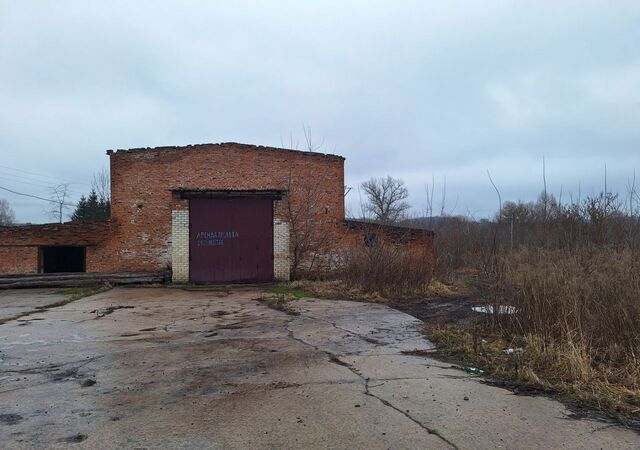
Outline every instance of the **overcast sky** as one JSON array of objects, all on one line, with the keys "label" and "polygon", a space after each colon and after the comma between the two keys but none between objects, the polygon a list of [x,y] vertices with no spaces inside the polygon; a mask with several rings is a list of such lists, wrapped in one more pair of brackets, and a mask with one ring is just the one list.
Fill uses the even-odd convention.
[{"label": "overcast sky", "polygon": [[[88,189],[92,173],[108,167],[107,149],[233,141],[274,146],[304,145],[303,125],[307,124],[320,151],[346,156],[346,183],[354,188],[346,201],[353,211],[358,201],[357,184],[372,176],[391,175],[405,180],[416,215],[425,209],[425,186],[435,177],[438,198],[446,176],[446,212],[486,217],[496,211],[499,203],[486,175],[488,169],[505,199],[533,200],[542,188],[542,157],[546,158],[549,191],[587,195],[603,188],[606,163],[609,187],[622,193],[636,168],[640,185],[640,1],[459,2],[395,1],[190,2],[130,1],[0,1],[0,186],[48,198],[49,185],[70,182],[74,202]],[[0,191],[12,204],[18,221],[47,222],[46,202]]]}]

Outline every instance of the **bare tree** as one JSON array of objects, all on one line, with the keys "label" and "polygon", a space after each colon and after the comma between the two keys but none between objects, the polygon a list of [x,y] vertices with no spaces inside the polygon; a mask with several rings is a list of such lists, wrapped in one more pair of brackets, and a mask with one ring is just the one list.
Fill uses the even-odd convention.
[{"label": "bare tree", "polygon": [[286,182],[287,197],[284,203],[286,219],[290,228],[290,247],[292,256],[291,275],[293,279],[297,279],[306,272],[311,273],[315,270],[318,260],[325,251],[328,245],[327,234],[320,223],[322,219],[318,217],[318,211],[326,197],[323,191],[319,189],[317,184],[306,183],[294,184],[291,172]]},{"label": "bare tree", "polygon": [[302,128],[304,139],[304,147],[301,149],[300,146],[300,142],[297,137],[294,141],[293,132],[290,132],[289,137],[289,142],[285,142],[281,135],[280,142],[282,147],[297,150],[301,150],[312,152],[316,152],[321,151],[325,143],[323,138],[319,143],[315,141],[312,135],[312,131],[310,126],[306,124],[303,124]]},{"label": "bare tree", "polygon": [[365,205],[366,211],[372,214],[373,218],[378,221],[384,223],[396,222],[405,216],[406,211],[411,207],[406,200],[408,196],[408,191],[404,184],[403,180],[388,176],[384,178],[373,178],[361,184],[362,189],[368,197],[368,201]]},{"label": "bare tree", "polygon": [[10,206],[9,202],[5,199],[0,199],[0,226],[8,226],[14,224],[15,216],[14,212]]},{"label": "bare tree", "polygon": [[499,202],[499,211],[498,215],[501,216],[502,214],[502,200],[500,192],[494,182],[488,169],[487,168],[487,172],[489,179],[490,182],[497,194]]},{"label": "bare tree", "polygon": [[50,198],[52,205],[51,209],[48,211],[48,215],[60,223],[63,223],[64,214],[70,207],[75,206],[66,202],[69,196],[69,185],[65,182],[54,187],[51,193]]},{"label": "bare tree", "polygon": [[104,168],[101,171],[94,173],[93,178],[91,185],[92,190],[95,191],[98,197],[98,200],[104,203],[110,202],[110,177],[108,172]]}]

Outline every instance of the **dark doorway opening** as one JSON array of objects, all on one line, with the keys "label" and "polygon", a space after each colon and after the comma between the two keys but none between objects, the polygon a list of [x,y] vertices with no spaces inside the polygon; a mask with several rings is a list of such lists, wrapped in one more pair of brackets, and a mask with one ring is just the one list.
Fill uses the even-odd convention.
[{"label": "dark doorway opening", "polygon": [[40,248],[40,265],[42,273],[80,272],[85,272],[85,247],[53,246]]}]

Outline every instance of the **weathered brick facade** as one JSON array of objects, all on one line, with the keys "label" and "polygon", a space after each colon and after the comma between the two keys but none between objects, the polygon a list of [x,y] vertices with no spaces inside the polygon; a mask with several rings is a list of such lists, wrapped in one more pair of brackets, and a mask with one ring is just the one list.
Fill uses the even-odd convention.
[{"label": "weathered brick facade", "polygon": [[[174,281],[188,281],[189,259],[189,200],[181,197],[180,192],[185,190],[212,191],[252,191],[273,190],[284,192],[284,198],[274,202],[274,277],[287,280],[290,262],[288,256],[289,234],[287,201],[293,204],[305,203],[309,192],[314,192],[317,201],[310,220],[324,233],[339,238],[344,218],[344,158],[339,156],[231,143],[188,146],[108,151],[111,167],[111,223],[99,224],[100,230],[95,229],[95,224],[72,224],[19,227],[0,230],[0,247],[4,253],[17,252],[16,246],[28,245],[35,249],[40,245],[87,245],[86,261],[87,271],[104,272],[154,272],[172,270]],[[36,260],[19,265],[13,264],[9,258],[0,267],[0,274],[37,272],[37,249]]]},{"label": "weathered brick facade", "polygon": [[[344,218],[344,186],[343,169],[344,159],[337,156],[237,144],[217,144],[184,147],[170,147],[110,152],[112,188],[112,220],[120,225],[119,232],[109,245],[111,252],[117,254],[109,271],[155,271],[166,270],[172,266],[172,260],[181,266],[176,267],[177,280],[185,281],[185,252],[177,254],[172,244],[173,231],[179,240],[178,246],[188,246],[177,224],[172,227],[172,212],[188,210],[188,200],[180,198],[179,190],[208,190],[217,191],[288,190],[291,202],[305,201],[299,194],[306,187],[322,192],[323,204],[318,205],[316,213],[320,226],[331,233],[336,233]],[[274,202],[274,219],[287,221],[286,205],[285,200]],[[281,269],[276,268],[275,273],[282,273]],[[274,236],[276,245],[279,237]]]},{"label": "weathered brick facade", "polygon": [[[320,241],[325,257],[313,258],[317,263],[331,260],[339,246],[363,243],[371,233],[370,225],[355,221],[345,221],[344,202],[344,159],[340,156],[232,143],[108,151],[111,165],[111,221],[103,223],[66,223],[0,228],[0,274],[36,273],[41,269],[39,246],[81,246],[86,248],[86,272],[158,272],[171,271],[173,282],[189,282],[190,201],[184,192],[211,193],[222,195],[226,192],[254,195],[259,192],[277,192],[273,205],[273,278],[286,281],[290,274],[295,236],[309,235],[308,228],[313,230],[313,239]],[[396,242],[406,243],[428,255],[428,263],[433,264],[433,233],[422,230],[376,226],[375,231]]]}]

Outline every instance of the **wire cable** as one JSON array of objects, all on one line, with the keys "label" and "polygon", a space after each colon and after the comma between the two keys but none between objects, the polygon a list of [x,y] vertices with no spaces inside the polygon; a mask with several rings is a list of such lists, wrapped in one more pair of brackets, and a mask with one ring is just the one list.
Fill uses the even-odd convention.
[{"label": "wire cable", "polygon": [[[33,198],[53,203],[60,204],[60,202],[50,199],[45,198],[30,194],[22,193],[0,186],[0,189],[7,191],[14,194]],[[62,205],[71,207],[75,207],[76,205],[74,204],[62,203]]]}]

